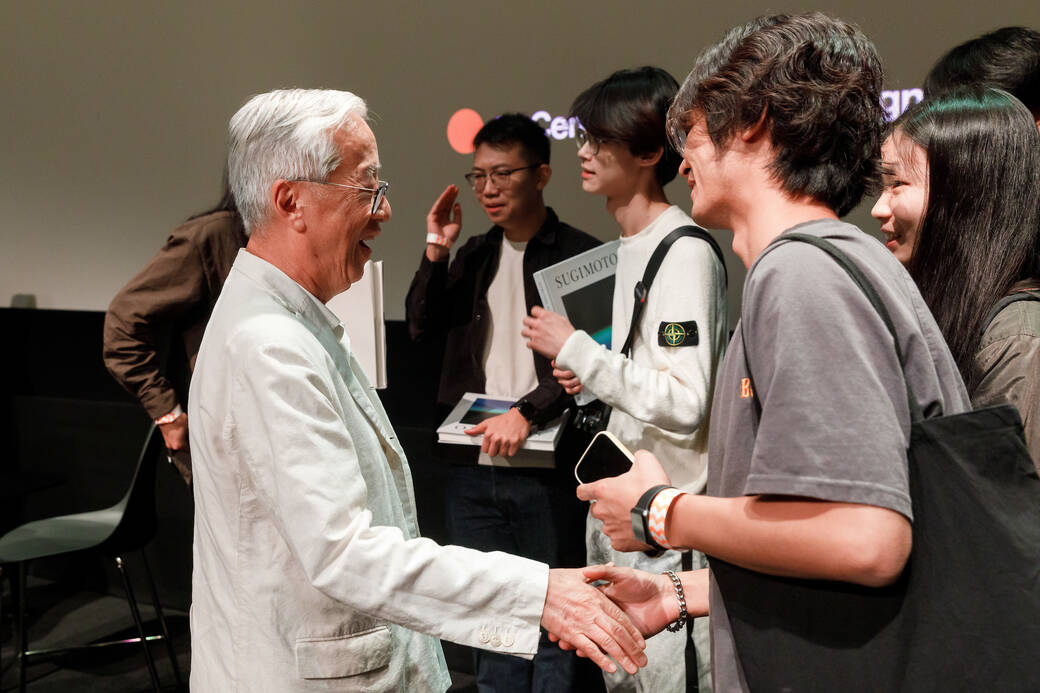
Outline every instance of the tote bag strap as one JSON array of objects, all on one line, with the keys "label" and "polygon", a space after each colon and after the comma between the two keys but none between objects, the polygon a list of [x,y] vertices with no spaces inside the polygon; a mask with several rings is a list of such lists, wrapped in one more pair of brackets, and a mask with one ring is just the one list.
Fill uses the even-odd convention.
[{"label": "tote bag strap", "polygon": [[634,305],[628,334],[620,353],[629,355],[650,288],[663,261],[673,243],[682,237],[694,237],[705,241],[709,245],[721,264],[728,285],[728,277],[724,258],[721,249],[715,240],[708,232],[701,228],[693,225],[685,225],[675,229],[659,242],[647,263],[642,279],[636,283],[634,291]]},{"label": "tote bag strap", "polygon": [[[925,418],[922,410],[906,376],[906,362],[900,346],[894,324],[880,295],[872,283],[861,270],[848,256],[829,241],[812,235],[795,233],[782,236],[774,241],[764,250],[763,254],[788,241],[804,242],[819,248],[832,257],[862,291],[877,313],[893,338],[896,353],[904,378],[910,414],[912,422],[918,422]],[[760,417],[762,408],[754,382],[749,360],[747,346],[742,324],[741,336],[746,368],[757,413]]]}]

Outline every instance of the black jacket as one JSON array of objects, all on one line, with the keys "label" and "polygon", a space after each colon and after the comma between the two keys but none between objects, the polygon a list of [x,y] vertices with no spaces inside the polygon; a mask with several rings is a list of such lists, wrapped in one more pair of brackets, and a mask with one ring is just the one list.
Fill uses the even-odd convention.
[{"label": "black jacket", "polygon": [[[485,382],[482,359],[488,334],[488,312],[487,291],[497,270],[504,230],[496,225],[486,233],[469,239],[457,252],[452,262],[432,262],[424,255],[410,287],[406,301],[406,316],[412,340],[420,343],[446,339],[444,360],[437,400],[445,406],[454,406],[465,392],[484,392]],[[546,221],[528,244],[523,257],[525,298],[528,312],[541,302],[532,273],[602,244],[599,240],[560,221],[549,207]],[[568,399],[553,376],[549,360],[531,351],[539,384],[533,391],[523,396],[536,409],[534,423],[543,423],[560,414]]]}]

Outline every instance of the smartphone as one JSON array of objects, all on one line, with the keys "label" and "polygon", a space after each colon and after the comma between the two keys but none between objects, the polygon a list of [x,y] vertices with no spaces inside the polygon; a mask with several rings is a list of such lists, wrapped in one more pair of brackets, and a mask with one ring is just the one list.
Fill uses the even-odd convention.
[{"label": "smartphone", "polygon": [[631,452],[612,434],[606,431],[601,431],[596,434],[576,465],[574,471],[578,483],[590,483],[601,479],[620,475],[628,471],[634,462],[634,458]]}]

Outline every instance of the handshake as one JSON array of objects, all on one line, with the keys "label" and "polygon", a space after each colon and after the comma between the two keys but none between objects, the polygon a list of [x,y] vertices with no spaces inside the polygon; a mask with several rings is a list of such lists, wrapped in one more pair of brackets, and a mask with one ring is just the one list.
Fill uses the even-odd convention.
[{"label": "handshake", "polygon": [[[604,670],[610,672],[616,671],[615,660],[627,672],[634,673],[647,663],[644,638],[658,633],[680,617],[680,605],[675,587],[670,577],[607,564],[579,569],[551,569],[541,625],[563,649],[575,649],[580,656],[588,657]],[[683,590],[694,599],[687,598],[687,612],[691,618],[707,614],[707,569],[682,574]],[[600,587],[593,587],[589,582],[600,582]]]}]

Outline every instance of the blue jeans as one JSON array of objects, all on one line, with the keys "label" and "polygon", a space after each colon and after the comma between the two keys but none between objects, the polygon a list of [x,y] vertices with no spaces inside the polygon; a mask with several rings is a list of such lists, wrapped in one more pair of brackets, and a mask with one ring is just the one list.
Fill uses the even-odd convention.
[{"label": "blue jeans", "polygon": [[[475,465],[451,467],[445,492],[448,531],[452,543],[484,551],[503,551],[556,566],[575,564],[574,547],[581,551],[583,528],[575,524],[573,492],[554,469],[518,469]],[[534,660],[474,649],[474,666],[478,690],[482,693],[525,691],[550,693],[574,691],[575,655],[550,642],[544,630]]]}]

